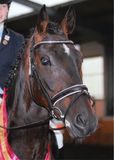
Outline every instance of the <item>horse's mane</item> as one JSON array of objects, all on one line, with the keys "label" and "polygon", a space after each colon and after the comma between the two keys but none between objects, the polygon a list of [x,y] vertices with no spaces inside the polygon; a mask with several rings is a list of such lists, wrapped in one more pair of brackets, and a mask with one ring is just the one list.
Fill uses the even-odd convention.
[{"label": "horse's mane", "polygon": [[24,54],[25,43],[23,43],[21,48],[20,48],[18,53],[17,56],[16,60],[15,61],[11,67],[11,70],[9,72],[8,77],[5,83],[5,88],[7,88],[7,89],[11,87],[14,81],[17,74],[18,69],[20,65],[21,60]]},{"label": "horse's mane", "polygon": [[16,76],[18,72],[19,67],[22,59],[24,55],[24,53],[25,47],[29,39],[33,33],[34,32],[34,28],[31,28],[30,30],[30,34],[28,36],[25,40],[25,41],[22,45],[22,46],[19,50],[16,58],[15,61],[11,67],[11,70],[9,72],[8,77],[5,83],[5,88],[7,88],[7,89],[11,87],[12,86]]}]

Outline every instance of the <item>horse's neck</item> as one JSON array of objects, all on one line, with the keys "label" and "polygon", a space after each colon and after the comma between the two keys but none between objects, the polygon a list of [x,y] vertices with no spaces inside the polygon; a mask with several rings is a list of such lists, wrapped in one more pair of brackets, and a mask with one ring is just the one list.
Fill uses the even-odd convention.
[{"label": "horse's neck", "polygon": [[[26,160],[44,159],[45,155],[47,151],[48,139],[48,125],[44,125],[46,126],[43,126],[35,128],[22,130],[12,131],[9,132],[9,138],[8,136],[9,142],[15,153],[21,160],[23,160],[28,159]],[[22,77],[22,75],[25,76],[22,70],[22,68],[20,68],[17,80],[16,79],[15,90],[13,100],[13,102],[10,110],[9,111],[9,119],[8,119],[10,127],[17,126],[25,125],[27,123],[31,123],[36,121],[40,121],[43,116],[43,113],[45,117],[45,112],[32,101],[29,93],[27,90],[26,81],[25,77]],[[25,92],[26,90],[26,94]],[[40,112],[40,116],[39,114]]]},{"label": "horse's neck", "polygon": [[47,128],[46,130],[43,128],[38,128],[40,129],[36,128],[38,129],[30,129],[23,131],[17,131],[13,132],[8,136],[10,136],[9,139],[12,140],[10,143],[15,153],[21,160],[26,160],[24,159],[31,160],[36,160],[36,159],[38,160],[45,159],[45,156],[47,152],[48,141],[48,137],[46,133]]}]

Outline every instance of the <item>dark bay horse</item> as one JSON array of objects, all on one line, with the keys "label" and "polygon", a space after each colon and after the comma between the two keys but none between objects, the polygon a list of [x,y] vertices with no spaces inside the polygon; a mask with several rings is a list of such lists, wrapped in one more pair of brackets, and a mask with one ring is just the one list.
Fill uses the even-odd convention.
[{"label": "dark bay horse", "polygon": [[10,76],[8,85],[9,89],[7,101],[8,123],[9,130],[8,131],[8,137],[9,143],[13,149],[16,155],[22,160],[40,160],[45,158],[47,151],[47,147],[49,143],[49,122],[52,118],[62,122],[63,126],[67,128],[70,135],[75,138],[85,137],[91,134],[96,130],[97,126],[97,120],[94,109],[92,105],[92,99],[88,92],[87,87],[82,83],[81,72],[82,58],[80,53],[75,48],[73,42],[68,39],[68,34],[72,32],[75,22],[74,11],[70,8],[65,15],[64,19],[59,23],[51,22],[49,18],[44,5],[41,10],[39,15],[38,22],[30,39],[29,39],[24,51],[20,64],[16,66]]}]

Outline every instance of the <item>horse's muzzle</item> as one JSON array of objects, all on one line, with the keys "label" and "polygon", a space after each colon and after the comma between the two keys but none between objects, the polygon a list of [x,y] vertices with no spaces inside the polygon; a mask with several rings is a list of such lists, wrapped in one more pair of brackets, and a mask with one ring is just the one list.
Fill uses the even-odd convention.
[{"label": "horse's muzzle", "polygon": [[89,118],[80,113],[78,115],[77,113],[72,121],[71,120],[69,121],[70,120],[65,120],[66,127],[70,132],[70,133],[74,138],[79,137],[77,138],[82,138],[86,137],[90,135],[96,131],[98,125],[98,121],[96,117],[96,116],[89,117]]}]

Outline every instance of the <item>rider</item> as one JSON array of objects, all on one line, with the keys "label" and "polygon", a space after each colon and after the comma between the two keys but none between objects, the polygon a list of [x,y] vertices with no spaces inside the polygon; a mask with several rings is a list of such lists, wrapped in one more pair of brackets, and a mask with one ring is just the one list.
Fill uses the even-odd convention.
[{"label": "rider", "polygon": [[0,99],[2,99],[4,84],[8,77],[8,74],[11,68],[11,66],[14,62],[16,58],[18,53],[19,53],[19,48],[21,48],[23,43],[24,43],[24,38],[21,34],[17,33],[10,29],[6,27],[6,23],[10,6],[12,0],[0,0],[0,97],[1,97]]}]

